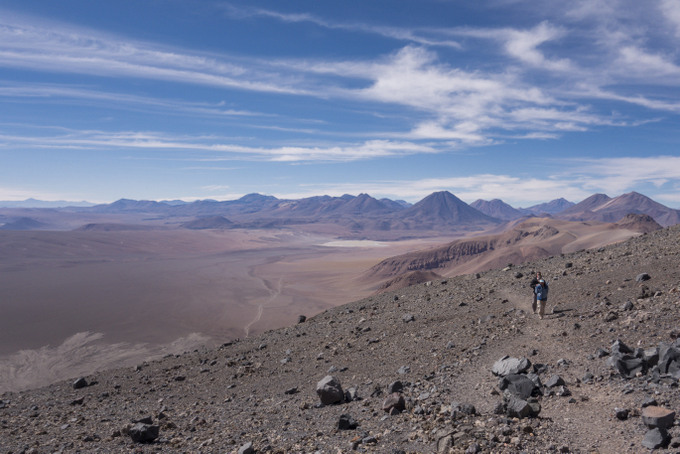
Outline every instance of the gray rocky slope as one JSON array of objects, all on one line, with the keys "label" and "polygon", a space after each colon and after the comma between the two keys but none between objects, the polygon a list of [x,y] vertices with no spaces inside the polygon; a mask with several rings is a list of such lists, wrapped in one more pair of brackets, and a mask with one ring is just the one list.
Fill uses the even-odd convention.
[{"label": "gray rocky slope", "polygon": [[[671,227],[602,249],[552,257],[537,262],[421,284],[335,308],[298,324],[219,347],[192,352],[129,368],[98,372],[78,382],[61,382],[42,389],[0,395],[0,453],[215,453],[374,452],[378,453],[483,452],[561,452],[638,453],[658,442],[674,453],[680,449],[680,430],[671,412],[680,408],[676,362],[663,370],[650,358],[661,343],[665,355],[680,332],[680,268],[680,227]],[[539,268],[551,284],[547,317],[541,321],[530,312],[530,275]],[[625,364],[643,361],[644,367],[632,370],[622,368],[619,341],[635,350]],[[515,363],[523,366],[501,380],[493,373]],[[645,405],[655,411],[645,416]]]}]

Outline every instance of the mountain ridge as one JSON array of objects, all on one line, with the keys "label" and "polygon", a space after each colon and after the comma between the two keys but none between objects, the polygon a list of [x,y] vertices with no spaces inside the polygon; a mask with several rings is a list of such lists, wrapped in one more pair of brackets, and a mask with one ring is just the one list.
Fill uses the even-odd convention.
[{"label": "mountain ridge", "polygon": [[[439,234],[480,232],[504,228],[502,224],[526,218],[549,215],[556,218],[574,221],[616,222],[629,213],[650,215],[663,227],[680,223],[680,211],[665,206],[635,191],[612,198],[604,194],[595,194],[576,204],[561,198],[527,208],[517,209],[499,199],[488,201],[478,199],[469,205],[448,191],[440,191],[429,195],[413,205],[387,199],[376,199],[365,193],[355,196],[347,194],[340,197],[316,196],[299,199],[284,199],[253,193],[231,201],[200,200],[188,202],[120,199],[110,204],[101,204],[90,207],[48,208],[0,208],[0,219],[8,229],[20,218],[30,218],[30,223],[24,219],[22,228],[52,228],[60,230],[67,219],[75,219],[79,216],[90,217],[80,225],[103,223],[151,223],[170,228],[180,228],[200,219],[222,216],[241,228],[248,229],[294,227],[311,232],[328,232],[347,238],[366,238],[391,240],[419,236],[435,236]],[[109,216],[133,216],[128,220],[114,221]]]}]

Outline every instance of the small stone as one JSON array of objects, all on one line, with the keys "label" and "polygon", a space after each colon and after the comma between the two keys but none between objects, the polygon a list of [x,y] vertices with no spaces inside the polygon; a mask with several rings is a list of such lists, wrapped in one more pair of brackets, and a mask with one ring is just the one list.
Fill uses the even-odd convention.
[{"label": "small stone", "polygon": [[80,389],[88,386],[88,383],[86,379],[82,377],[80,378],[78,378],[73,384],[73,389]]},{"label": "small stone", "polygon": [[636,282],[642,282],[651,279],[651,276],[647,273],[640,273],[635,277]]},{"label": "small stone", "polygon": [[397,380],[397,381],[390,383],[387,388],[387,393],[391,394],[397,392],[402,392],[403,390],[403,386],[402,382]]},{"label": "small stone", "polygon": [[358,392],[356,387],[352,387],[346,390],[345,391],[345,400],[346,402],[350,402],[354,401],[361,400],[359,396],[358,397]]},{"label": "small stone", "polygon": [[398,374],[403,375],[408,374],[410,371],[410,367],[408,366],[401,366],[397,371]]},{"label": "small stone", "polygon": [[642,402],[641,407],[642,408],[644,408],[648,406],[657,406],[658,404],[658,402],[652,397],[648,397]]},{"label": "small stone", "polygon": [[608,356],[609,356],[609,352],[606,350],[602,348],[597,348],[599,349],[595,352],[595,356],[598,358],[602,358]]},{"label": "small stone", "polygon": [[622,304],[620,309],[623,311],[629,311],[634,309],[634,306],[632,302],[631,301],[627,301],[623,304]]},{"label": "small stone", "polygon": [[254,454],[255,452],[252,442],[247,442],[239,448],[238,453],[239,454]]},{"label": "small stone", "polygon": [[627,420],[629,415],[629,410],[627,409],[619,408],[615,408],[614,410],[616,418],[623,421],[623,420]]},{"label": "small stone", "polygon": [[350,415],[346,414],[342,414],[339,419],[338,425],[338,429],[341,430],[353,430],[357,428],[358,424]]},{"label": "small stone", "polygon": [[403,411],[405,408],[405,401],[403,397],[400,393],[393,393],[388,395],[383,402],[382,407],[383,410],[393,415],[395,410],[397,413]]},{"label": "small stone", "polygon": [[377,439],[377,438],[371,435],[367,436],[362,439],[362,443],[367,444],[376,444],[378,440]]},{"label": "small stone", "polygon": [[617,319],[618,319],[618,314],[614,311],[610,311],[605,315],[604,320],[606,322],[611,322]]},{"label": "small stone", "polygon": [[481,448],[477,443],[473,443],[466,449],[465,454],[476,454],[480,452],[481,452]]},{"label": "small stone", "polygon": [[406,314],[402,317],[402,321],[405,323],[407,323],[415,321],[415,317],[411,314]]},{"label": "small stone", "polygon": [[669,443],[671,438],[666,430],[662,428],[657,427],[648,431],[645,436],[642,442],[642,445],[647,448],[652,449],[665,448]]},{"label": "small stone", "polygon": [[566,397],[571,396],[571,391],[564,385],[562,385],[555,388],[555,394],[560,397]]},{"label": "small stone", "polygon": [[300,315],[299,314],[297,323],[299,324],[304,323],[307,319],[308,318],[304,315]]}]

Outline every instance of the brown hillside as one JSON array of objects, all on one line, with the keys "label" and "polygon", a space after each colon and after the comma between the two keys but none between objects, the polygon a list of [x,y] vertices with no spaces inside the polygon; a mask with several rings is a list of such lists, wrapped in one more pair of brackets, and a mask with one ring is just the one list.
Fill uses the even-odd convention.
[{"label": "brown hillside", "polygon": [[382,284],[376,293],[382,293],[388,291],[392,291],[418,284],[428,282],[439,279],[442,279],[442,276],[431,271],[414,271],[414,272],[403,274]]},{"label": "brown hillside", "polygon": [[445,276],[472,273],[505,266],[510,263],[521,263],[552,255],[583,249],[598,247],[627,239],[640,233],[638,224],[630,224],[622,225],[563,221],[549,218],[530,218],[499,234],[457,240],[444,246],[422,251],[418,251],[386,259],[372,268],[367,275],[367,279],[385,279],[418,270],[432,270]]}]

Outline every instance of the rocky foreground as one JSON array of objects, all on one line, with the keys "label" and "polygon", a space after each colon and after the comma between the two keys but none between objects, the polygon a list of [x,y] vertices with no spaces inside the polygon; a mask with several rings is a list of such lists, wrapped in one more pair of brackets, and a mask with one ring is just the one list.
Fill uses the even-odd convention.
[{"label": "rocky foreground", "polygon": [[[680,453],[680,432],[674,412],[680,409],[678,382],[680,375],[680,268],[680,227],[671,227],[598,250],[579,252],[478,274],[432,281],[338,307],[292,326],[228,344],[213,350],[204,349],[131,368],[106,371],[36,390],[0,395],[0,453],[228,453],[311,453],[366,452],[389,453],[563,452],[604,453],[645,452],[652,448]],[[529,281],[535,270],[541,270],[551,286],[547,317],[540,321],[531,311]]]}]

